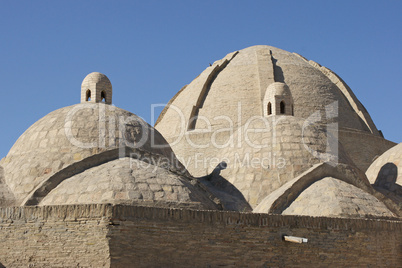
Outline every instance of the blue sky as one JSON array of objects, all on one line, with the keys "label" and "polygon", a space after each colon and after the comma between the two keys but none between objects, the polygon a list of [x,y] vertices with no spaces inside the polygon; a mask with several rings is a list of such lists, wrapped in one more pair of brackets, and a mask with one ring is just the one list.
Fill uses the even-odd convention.
[{"label": "blue sky", "polygon": [[79,103],[81,82],[88,73],[96,71],[106,74],[113,84],[113,103],[142,117],[151,124],[151,104],[167,102],[184,85],[189,83],[211,63],[224,57],[227,53],[254,45],[270,45],[292,52],[296,52],[333,70],[344,79],[369,112],[378,128],[382,130],[386,138],[398,143],[402,141],[401,110],[402,88],[402,1],[320,1],[209,1],[43,1],[8,1],[0,0],[0,91],[2,99],[0,106],[0,158],[5,156],[18,137],[33,123],[50,112],[62,107]]}]

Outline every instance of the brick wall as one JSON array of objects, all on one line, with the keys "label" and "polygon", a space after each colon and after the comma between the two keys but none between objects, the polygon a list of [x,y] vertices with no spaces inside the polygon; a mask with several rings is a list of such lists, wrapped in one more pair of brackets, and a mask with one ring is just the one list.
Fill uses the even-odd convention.
[{"label": "brick wall", "polygon": [[[181,210],[118,206],[114,208],[112,223],[109,232],[112,267],[146,267],[150,265],[157,267],[210,267],[227,266],[252,267],[339,266],[377,266],[399,267],[402,262],[402,221],[327,218],[243,213]],[[298,244],[282,241],[283,235],[292,235],[308,238],[308,243]]]},{"label": "brick wall", "polygon": [[[90,205],[35,207],[24,207],[0,209],[0,263],[7,267],[189,267],[245,266],[254,267],[286,266],[381,266],[398,267],[402,262],[402,221],[393,219],[348,219],[242,213],[159,208],[131,206],[114,206],[106,205]],[[308,243],[298,244],[282,241],[283,234],[308,238]]]},{"label": "brick wall", "polygon": [[108,217],[106,217],[109,207],[104,205],[90,205],[86,206],[64,206],[42,207],[21,207],[0,209],[0,266],[11,267],[110,267],[108,243],[106,236],[108,224]]}]

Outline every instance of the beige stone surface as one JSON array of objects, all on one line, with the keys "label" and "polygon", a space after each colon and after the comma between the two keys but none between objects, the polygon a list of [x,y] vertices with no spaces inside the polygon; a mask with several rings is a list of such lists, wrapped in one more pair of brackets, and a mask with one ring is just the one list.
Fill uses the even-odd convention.
[{"label": "beige stone surface", "polygon": [[316,216],[339,217],[357,217],[376,216],[391,217],[395,216],[383,203],[368,193],[350,184],[332,177],[327,177],[314,183],[300,194],[287,209],[283,210],[283,215],[301,215]]},{"label": "beige stone surface", "polygon": [[0,165],[0,207],[6,207],[11,205],[14,203],[14,199],[15,199],[13,194],[7,185],[5,181],[4,174],[4,170]]},{"label": "beige stone surface", "polygon": [[81,88],[81,103],[85,103],[87,102],[94,103],[98,103],[103,102],[107,104],[112,104],[112,86],[110,81],[107,76],[98,72],[92,72],[85,77],[82,83]]},{"label": "beige stone surface", "polygon": [[[218,115],[227,115],[237,124],[237,108],[238,102],[242,102],[242,112],[243,120],[247,120],[249,116],[262,115],[262,99],[268,85],[274,82],[274,79],[268,79],[268,84],[261,85],[258,71],[261,65],[273,64],[269,61],[263,61],[263,55],[269,55],[272,51],[272,56],[276,61],[275,65],[281,68],[285,82],[289,87],[295,101],[295,117],[307,118],[314,112],[321,109],[335,101],[339,102],[340,117],[339,121],[342,127],[348,127],[361,130],[367,130],[367,127],[362,125],[359,118],[346,100],[342,92],[320,71],[292,53],[276,48],[268,46],[254,46],[239,51],[230,61],[225,68],[221,70],[209,87],[204,103],[199,115],[212,119]],[[193,81],[180,93],[172,103],[182,111],[186,120],[190,119],[193,99],[195,104],[202,91],[206,79],[204,79],[222,60],[216,62]],[[170,127],[172,123],[178,126],[181,124],[180,119],[174,109],[169,109],[157,125],[157,129],[162,131],[166,137],[176,136],[180,128],[175,129]],[[214,129],[223,125],[227,122],[216,122]],[[231,53],[223,59],[231,58]],[[267,76],[273,75],[267,72]]]},{"label": "beige stone surface", "polygon": [[[241,146],[234,146],[215,151],[215,158],[221,161],[225,161],[228,167],[220,173],[221,175],[238,189],[254,209],[265,197],[314,165],[318,163],[333,160],[334,162],[354,165],[344,152],[341,146],[334,148],[327,146],[327,137],[322,130],[322,125],[311,125],[303,130],[303,121],[298,118],[291,116],[269,116],[264,123],[259,119],[249,125],[249,130],[242,128],[235,132],[231,138],[233,141],[242,140]],[[204,170],[200,164],[198,172],[210,173],[212,170],[209,166]],[[336,152],[330,150],[337,150],[338,157],[334,157]],[[270,127],[265,129],[266,122]],[[176,152],[180,156],[182,152]],[[321,158],[318,157],[319,153]]]},{"label": "beige stone surface", "polygon": [[[402,216],[402,210],[393,201],[377,191],[371,186],[364,173],[357,168],[346,164],[339,163],[336,165],[332,165],[328,163],[321,163],[315,165],[298,176],[286,183],[263,199],[254,209],[253,212],[262,213],[267,213],[282,214],[295,200],[299,196],[308,188],[313,184],[321,180],[326,177],[331,177],[352,185],[370,195],[375,199],[377,199],[385,205],[388,212],[396,216]],[[351,214],[350,217],[354,217],[356,215]],[[337,204],[329,204],[331,205],[338,206]],[[377,216],[382,216],[382,214],[378,214]],[[345,214],[343,217],[347,217]]]},{"label": "beige stone surface", "polygon": [[[332,71],[312,61],[308,61],[299,55],[268,46],[256,46],[230,53],[222,59],[217,61],[176,94],[161,114],[155,129],[133,114],[111,105],[112,97],[112,85],[105,75],[95,72],[86,76],[81,86],[81,103],[52,112],[35,123],[19,138],[5,158],[0,161],[0,205],[42,205],[94,203],[132,204],[246,211],[254,210],[267,198],[274,202],[279,202],[273,194],[289,184],[294,185],[303,183],[299,176],[317,164],[326,163],[345,166],[344,172],[361,169],[357,173],[366,170],[375,155],[381,154],[393,145],[379,134],[369,115],[348,86]],[[389,208],[387,196],[395,201],[389,192],[399,197],[399,188],[384,183],[375,185],[378,192],[371,187],[364,176],[358,176],[352,184],[379,199]],[[227,168],[215,176],[208,176],[221,161],[227,162]],[[268,103],[272,104],[272,113],[268,113]],[[327,173],[321,177],[334,177]],[[198,181],[191,176],[199,177]]]},{"label": "beige stone surface", "polygon": [[339,129],[338,134],[344,148],[347,148],[347,152],[348,154],[355,164],[357,166],[364,172],[366,171],[375,159],[377,157],[382,154],[390,148],[396,145],[395,143],[385,139],[379,136],[373,135],[371,133],[353,130],[351,129]]},{"label": "beige stone surface", "polygon": [[163,156],[168,161],[177,164],[178,169],[186,170],[176,160],[175,156],[164,138],[155,130],[139,117],[129,112],[119,108],[101,103],[84,103],[62,108],[51,113],[39,120],[23,133],[13,146],[5,158],[0,161],[4,171],[5,181],[17,199],[17,206],[36,187],[60,170],[72,164],[102,152],[126,146],[133,147],[138,147],[145,151]]},{"label": "beige stone surface", "polygon": [[99,203],[122,204],[136,204],[161,207],[184,207],[200,209],[217,209],[216,204],[207,197],[207,192],[198,185],[196,181],[174,173],[162,167],[136,159],[126,157],[108,162],[102,165],[93,167],[66,180],[61,183],[54,189],[41,201],[40,205],[94,204]]},{"label": "beige stone surface", "polygon": [[[284,83],[276,82],[269,85],[266,91],[263,102],[263,107],[262,107],[264,111],[263,116],[276,115],[282,115],[280,114],[289,115],[293,115],[293,111],[294,105],[293,98],[290,90],[288,86]],[[281,103],[283,103],[283,113],[281,110]]]},{"label": "beige stone surface", "polygon": [[[376,154],[384,152],[394,144],[381,137],[368,113],[354,95],[346,83],[339,78],[335,73],[320,65],[308,61],[294,53],[287,52],[278,48],[267,46],[254,46],[229,54],[221,60],[217,61],[205,70],[170,101],[168,106],[160,116],[155,126],[164,136],[190,172],[195,176],[206,175],[205,170],[201,170],[191,161],[198,152],[205,159],[214,157],[227,143],[232,132],[245,125],[249,119],[253,117],[264,116],[266,109],[264,98],[268,86],[276,82],[286,83],[292,95],[294,102],[294,116],[304,120],[311,119],[311,116],[321,116],[322,123],[336,124],[339,130],[339,138],[345,152],[360,169],[365,171]],[[188,128],[191,119],[195,114],[197,119],[192,129]],[[219,148],[215,147],[213,140],[218,140]],[[195,146],[202,147],[194,150]],[[210,74],[214,74],[213,80]]]},{"label": "beige stone surface", "polygon": [[[377,158],[375,160],[370,166],[366,172],[366,174],[371,184],[375,184],[377,180],[385,179],[390,178],[388,179],[393,179],[396,184],[402,186],[402,143],[399,143],[381,155]],[[384,166],[389,163],[391,165]]]},{"label": "beige stone surface", "polygon": [[[371,133],[378,135],[379,133],[375,125],[367,111],[354,94],[350,88],[337,74],[328,68],[321,65],[311,60],[310,59],[309,64],[310,64],[319,70],[331,80],[342,92],[356,113],[366,125],[369,129]],[[301,57],[303,59],[307,61],[305,58]]]},{"label": "beige stone surface", "polygon": [[366,172],[367,177],[374,188],[386,196],[391,199],[399,206],[402,212],[402,143],[400,143],[393,147],[384,153],[375,160],[370,166]]},{"label": "beige stone surface", "polygon": [[[175,95],[158,118],[155,129],[133,114],[112,105],[112,86],[105,74],[90,73],[81,84],[81,103],[54,111],[36,122],[19,138],[5,158],[0,161],[0,267],[121,267],[220,266],[335,266],[398,266],[401,262],[400,244],[402,207],[401,162],[401,144],[396,146],[382,137],[365,109],[344,81],[329,69],[296,54],[267,46],[255,46],[231,53],[208,68]],[[308,238],[308,243],[293,245],[282,240],[287,235]],[[268,105],[271,101],[272,114],[268,114]]]}]

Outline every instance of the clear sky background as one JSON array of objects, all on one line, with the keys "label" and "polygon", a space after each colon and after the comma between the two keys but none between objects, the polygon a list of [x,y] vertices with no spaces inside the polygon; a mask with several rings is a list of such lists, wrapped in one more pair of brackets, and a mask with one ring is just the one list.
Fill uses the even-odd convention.
[{"label": "clear sky background", "polygon": [[90,72],[97,71],[107,75],[113,84],[113,104],[143,117],[151,125],[151,104],[168,102],[181,87],[189,83],[211,63],[224,57],[227,53],[255,45],[270,45],[292,52],[296,52],[333,70],[349,85],[370,114],[378,128],[383,131],[385,138],[398,143],[402,141],[401,110],[402,92],[402,1],[371,1],[367,0],[329,1],[318,0],[314,1],[227,1],[223,0],[183,1],[80,1],[76,0],[62,1],[0,1],[0,158],[5,156],[18,137],[32,124],[53,110],[80,102],[80,86],[83,79]]}]

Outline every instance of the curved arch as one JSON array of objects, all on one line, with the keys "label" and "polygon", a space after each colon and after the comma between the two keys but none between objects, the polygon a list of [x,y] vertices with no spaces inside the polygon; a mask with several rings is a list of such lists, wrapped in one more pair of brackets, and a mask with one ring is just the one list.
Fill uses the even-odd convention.
[{"label": "curved arch", "polygon": [[138,148],[134,149],[129,147],[117,148],[94,155],[72,164],[54,174],[37,186],[25,199],[20,206],[31,206],[38,205],[43,199],[46,196],[62,182],[67,179],[73,176],[83,172],[88,169],[124,157],[130,157],[136,159],[167,169],[172,172],[179,175],[190,176],[187,170],[184,174],[180,171],[180,167],[176,167],[176,163],[171,163],[166,159],[167,158],[157,154],[151,154]]},{"label": "curved arch", "polygon": [[101,102],[106,102],[106,95],[105,91],[102,91],[101,94]]},{"label": "curved arch", "polygon": [[189,119],[187,129],[189,131],[194,130],[196,126],[196,122],[198,118],[199,110],[203,108],[204,103],[213,83],[218,75],[230,62],[239,52],[237,50],[229,59],[225,59],[221,64],[217,64],[211,71],[206,79],[199,95],[197,101],[193,106]]},{"label": "curved arch", "polygon": [[91,99],[91,91],[89,88],[86,92],[86,101],[90,101]]},{"label": "curved arch", "polygon": [[272,105],[270,101],[267,106],[267,114],[270,115],[272,114]]},{"label": "curved arch", "polygon": [[388,209],[397,215],[401,217],[401,212],[393,202],[381,194],[380,194],[372,188],[364,173],[357,169],[347,165],[339,164],[334,167],[326,163],[321,163],[315,165],[305,172],[288,183],[287,187],[278,193],[276,198],[271,197],[270,207],[267,213],[281,214],[301,193],[315,182],[320,180],[325,177],[332,177],[353,185],[374,196],[379,200],[383,202]]},{"label": "curved arch", "polygon": [[285,114],[285,103],[286,102],[282,101],[280,103],[280,114]]}]

